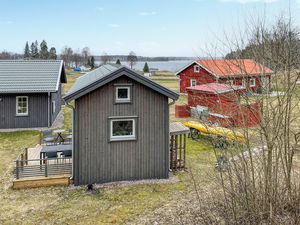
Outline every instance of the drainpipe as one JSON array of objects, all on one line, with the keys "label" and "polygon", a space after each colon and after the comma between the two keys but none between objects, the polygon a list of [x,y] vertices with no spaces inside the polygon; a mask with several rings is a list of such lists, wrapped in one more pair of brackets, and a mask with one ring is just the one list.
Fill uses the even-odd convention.
[{"label": "drainpipe", "polygon": [[71,179],[73,179],[74,169],[74,145],[75,147],[74,141],[75,143],[74,139],[75,135],[74,134],[74,127],[75,115],[74,117],[75,112],[75,108],[71,105],[69,105],[69,103],[64,100],[66,107],[70,108],[72,111],[72,174]]},{"label": "drainpipe", "polygon": [[50,128],[51,123],[50,120],[50,116],[51,112],[50,109],[51,111],[50,104],[50,97],[51,95],[49,91],[48,94],[48,128]]}]

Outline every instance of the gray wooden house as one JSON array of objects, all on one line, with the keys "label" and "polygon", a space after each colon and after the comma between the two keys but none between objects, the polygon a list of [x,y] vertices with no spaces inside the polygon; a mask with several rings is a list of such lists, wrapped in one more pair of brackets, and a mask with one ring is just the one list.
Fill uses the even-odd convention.
[{"label": "gray wooden house", "polygon": [[32,128],[51,127],[57,116],[60,111],[63,101],[61,95],[62,87],[61,83],[67,83],[63,61],[59,60],[0,60],[0,129]]},{"label": "gray wooden house", "polygon": [[75,104],[73,112],[73,130],[74,134],[73,149],[73,177],[75,185],[94,183],[100,183],[125,180],[132,180],[156,178],[168,178],[169,166],[169,103],[178,99],[178,94],[140,75],[126,67],[115,65],[105,65],[77,79],[70,91],[64,98],[67,102],[75,100]]}]

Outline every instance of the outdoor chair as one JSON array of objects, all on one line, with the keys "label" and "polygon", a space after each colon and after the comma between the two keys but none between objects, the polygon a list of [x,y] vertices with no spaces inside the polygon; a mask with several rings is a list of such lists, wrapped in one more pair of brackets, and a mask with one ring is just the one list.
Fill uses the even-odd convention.
[{"label": "outdoor chair", "polygon": [[44,130],[43,132],[42,130],[43,139],[43,143],[45,143],[47,145],[51,145],[55,144],[55,139],[52,135],[52,131],[50,130]]},{"label": "outdoor chair", "polygon": [[71,157],[72,155],[72,150],[67,150],[63,151],[64,158],[65,157]]}]

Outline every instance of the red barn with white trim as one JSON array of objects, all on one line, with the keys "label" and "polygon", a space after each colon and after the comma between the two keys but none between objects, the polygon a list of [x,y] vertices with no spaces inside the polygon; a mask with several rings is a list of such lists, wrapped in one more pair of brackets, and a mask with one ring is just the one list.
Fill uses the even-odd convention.
[{"label": "red barn with white trim", "polygon": [[238,85],[243,87],[252,92],[258,92],[263,89],[268,91],[271,87],[271,76],[273,72],[272,70],[250,59],[232,60],[216,59],[218,60],[199,60],[192,62],[176,73],[180,80],[180,93],[187,93],[187,88],[209,83],[227,83],[231,85]]}]

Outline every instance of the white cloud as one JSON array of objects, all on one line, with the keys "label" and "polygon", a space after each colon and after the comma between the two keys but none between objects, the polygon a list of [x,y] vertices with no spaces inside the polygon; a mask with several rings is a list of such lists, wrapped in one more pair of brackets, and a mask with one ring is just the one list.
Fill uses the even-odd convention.
[{"label": "white cloud", "polygon": [[108,26],[112,28],[117,28],[121,26],[118,24],[108,24]]},{"label": "white cloud", "polygon": [[153,11],[149,12],[140,12],[139,15],[142,16],[153,16],[157,14],[157,12],[156,11]]},{"label": "white cloud", "polygon": [[225,2],[233,2],[245,4],[248,3],[253,3],[258,2],[267,3],[271,3],[279,1],[280,0],[220,0],[218,1]]},{"label": "white cloud", "polygon": [[1,26],[2,25],[6,25],[13,24],[13,21],[7,20],[9,21],[0,21]]}]

